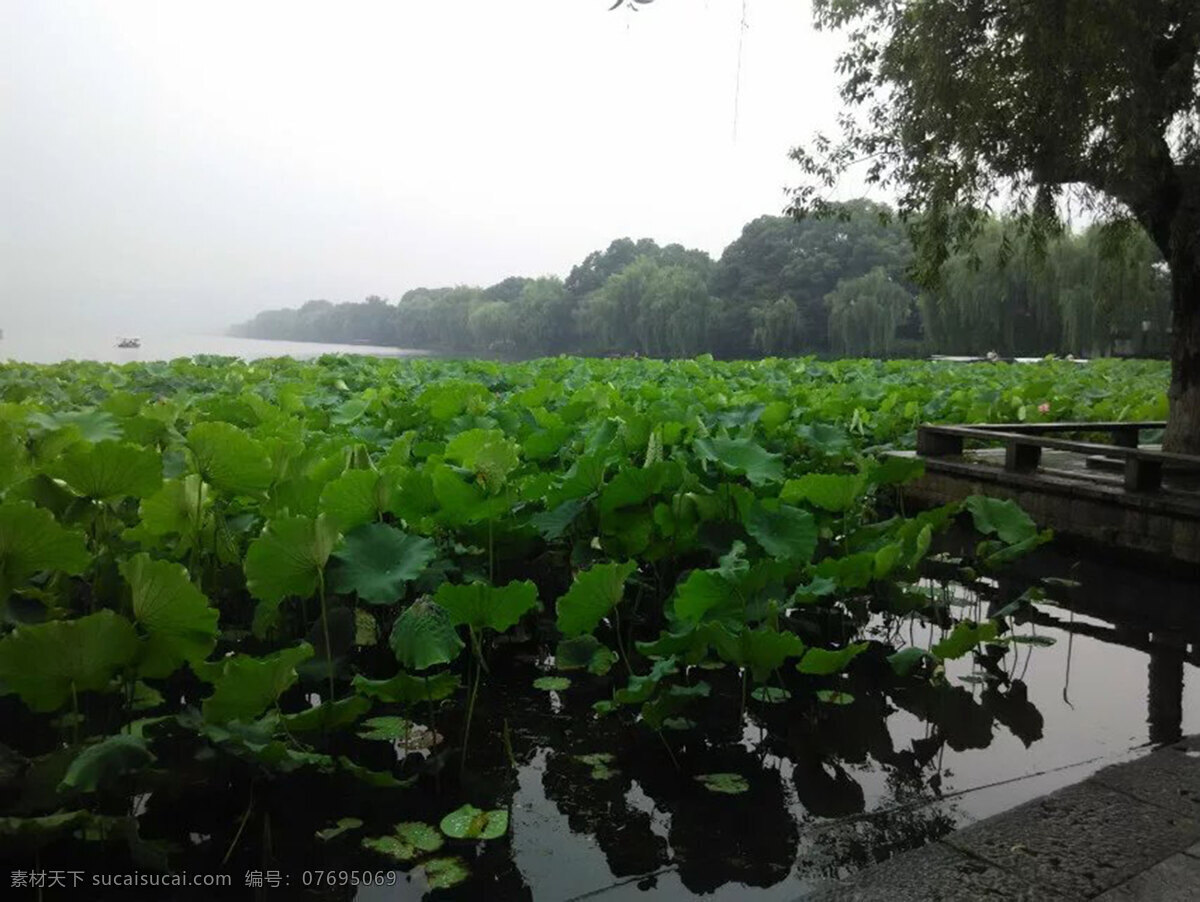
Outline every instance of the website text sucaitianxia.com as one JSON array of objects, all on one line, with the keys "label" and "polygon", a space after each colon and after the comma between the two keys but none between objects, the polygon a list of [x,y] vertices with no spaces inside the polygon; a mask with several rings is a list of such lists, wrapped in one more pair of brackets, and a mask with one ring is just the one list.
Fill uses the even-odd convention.
[{"label": "website text sucaitianxia.com", "polygon": [[189,873],[146,873],[140,872],[103,874],[77,870],[37,869],[11,871],[10,887],[14,889],[80,889],[92,887],[235,887],[276,889],[299,885],[307,887],[334,886],[395,886],[401,876],[396,871],[333,871],[307,870],[295,875],[277,871],[248,871],[241,875]]}]

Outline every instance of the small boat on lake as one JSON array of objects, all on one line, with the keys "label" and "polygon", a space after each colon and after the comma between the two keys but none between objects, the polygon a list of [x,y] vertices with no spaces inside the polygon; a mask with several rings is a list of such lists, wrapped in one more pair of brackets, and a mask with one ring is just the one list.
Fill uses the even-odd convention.
[{"label": "small boat on lake", "polygon": [[120,338],[117,343],[117,347],[120,348],[136,349],[141,347],[139,338],[133,337],[135,338]]}]

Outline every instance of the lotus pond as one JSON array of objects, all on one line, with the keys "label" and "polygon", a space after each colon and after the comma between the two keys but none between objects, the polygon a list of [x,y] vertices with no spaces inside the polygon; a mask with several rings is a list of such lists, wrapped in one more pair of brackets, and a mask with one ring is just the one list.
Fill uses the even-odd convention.
[{"label": "lotus pond", "polygon": [[[1146,611],[1094,610],[1097,585],[1113,601],[1113,572],[1057,557],[1054,544],[1014,505],[979,496],[946,508],[906,513],[897,490],[921,465],[884,452],[911,446],[918,422],[1163,418],[1166,365],[1117,361],[974,366],[905,362],[546,360],[520,364],[329,357],[310,362],[208,358],[141,364],[0,365],[0,832],[9,871],[231,874],[232,890],[173,888],[171,897],[629,899],[641,895],[794,898],[807,886],[940,836],[962,823],[1047,791],[1139,746],[1200,726],[1183,700],[1198,630],[1186,604],[1145,623]],[[1156,576],[1162,598],[1195,590]],[[122,886],[89,898],[133,898],[140,891]]]}]

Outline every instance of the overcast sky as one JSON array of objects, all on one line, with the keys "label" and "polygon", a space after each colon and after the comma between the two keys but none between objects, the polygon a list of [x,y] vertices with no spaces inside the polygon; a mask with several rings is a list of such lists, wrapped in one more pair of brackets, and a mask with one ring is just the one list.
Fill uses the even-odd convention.
[{"label": "overcast sky", "polygon": [[[838,104],[833,66],[837,38],[812,30],[808,0],[747,0],[747,28],[742,32],[742,0],[660,0],[638,12],[606,11],[612,0],[412,0],[297,2],[0,0],[0,324],[75,324],[120,331],[146,323],[215,330],[267,308],[298,305],[308,299],[357,300],[373,292],[396,298],[410,287],[463,283],[489,284],[509,275],[564,274],[586,254],[625,234],[702,248],[715,255],[756,215],[780,212],[798,175],[786,152],[817,129],[830,127]],[[738,42],[743,41],[739,93]]]}]

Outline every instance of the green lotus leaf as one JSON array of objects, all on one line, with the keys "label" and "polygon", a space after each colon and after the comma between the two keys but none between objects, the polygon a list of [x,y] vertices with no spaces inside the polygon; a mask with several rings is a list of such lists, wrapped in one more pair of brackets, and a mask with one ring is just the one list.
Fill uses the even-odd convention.
[{"label": "green lotus leaf", "polygon": [[612,563],[598,564],[578,574],[569,591],[557,600],[557,625],[560,632],[568,638],[591,632],[601,621],[623,599],[625,582],[637,568],[635,560],[622,563]]},{"label": "green lotus leaf", "polygon": [[287,732],[292,734],[318,732],[326,732],[340,729],[354,723],[373,706],[367,697],[357,695],[331,702],[327,701],[300,712],[283,716],[282,723],[286,726]]},{"label": "green lotus leaf", "polygon": [[853,644],[837,650],[829,650],[818,648],[809,648],[795,668],[800,672],[806,674],[823,676],[842,672],[847,668],[852,660],[869,648],[870,642],[863,642]]},{"label": "green lotus leaf", "polygon": [[47,712],[59,709],[75,694],[86,691],[110,691],[113,676],[132,662],[139,650],[139,644],[133,624],[108,609],[82,618],[19,626],[0,641],[0,681],[19,696],[34,711]]},{"label": "green lotus leaf", "polygon": [[359,829],[363,826],[363,821],[358,818],[349,817],[339,819],[334,825],[315,832],[315,837],[323,841],[329,841],[347,832]]},{"label": "green lotus leaf", "polygon": [[346,471],[323,487],[320,494],[319,509],[339,530],[346,532],[364,524],[375,523],[386,508],[385,485],[381,483],[381,475],[372,469],[352,469]]},{"label": "green lotus leaf", "polygon": [[357,735],[361,738],[369,740],[392,741],[402,739],[413,729],[414,725],[410,720],[397,716],[381,716],[367,719],[363,724]]},{"label": "green lotus leaf", "polygon": [[78,810],[37,817],[0,817],[0,837],[7,837],[47,841],[69,830],[73,831],[92,823],[95,816],[88,811]]},{"label": "green lotus leaf", "polygon": [[192,453],[196,469],[202,479],[220,491],[233,495],[256,495],[267,489],[273,480],[273,472],[269,457],[261,445],[240,429],[228,423],[220,422],[203,422],[193,426],[187,436],[187,443]]},{"label": "green lotus leaf", "polygon": [[762,685],[755,688],[751,693],[751,697],[757,701],[768,704],[778,704],[786,701],[791,698],[791,691],[779,687]]},{"label": "green lotus leaf", "polygon": [[1043,635],[1022,634],[1006,636],[1008,642],[1015,644],[1023,644],[1044,647],[1048,647],[1056,644],[1057,640],[1055,637]]},{"label": "green lotus leaf", "polygon": [[920,477],[925,473],[925,460],[920,457],[905,457],[889,454],[881,459],[876,466],[869,470],[867,475],[871,483],[878,485],[899,485]]},{"label": "green lotus leaf", "polygon": [[933,655],[942,660],[957,659],[962,657],[982,643],[995,638],[998,630],[998,624],[991,619],[978,624],[965,621],[957,623],[951,633],[930,649]]},{"label": "green lotus leaf", "polygon": [[516,625],[524,615],[537,606],[537,588],[530,580],[511,582],[501,588],[480,582],[463,585],[442,584],[433,599],[448,612],[452,626],[465,625],[474,630],[488,628],[501,633]]},{"label": "green lotus leaf", "polygon": [[390,679],[380,681],[367,679],[361,676],[355,676],[352,682],[352,686],[356,692],[366,697],[392,703],[411,704],[423,701],[439,701],[453,695],[461,686],[459,675],[448,672],[442,672],[426,677],[420,677],[401,672]]},{"label": "green lotus leaf", "polygon": [[723,659],[739,666],[749,668],[756,682],[762,682],[789,658],[805,654],[805,644],[795,633],[774,630],[764,627],[753,630],[743,629],[734,634],[721,627],[709,630],[707,634],[718,654]]},{"label": "green lotus leaf", "polygon": [[509,819],[507,810],[501,809],[483,811],[469,804],[465,804],[444,817],[440,824],[440,829],[446,836],[456,839],[474,839],[489,840],[499,838],[507,833]]},{"label": "green lotus leaf", "polygon": [[263,657],[238,654],[218,661],[193,664],[192,668],[199,678],[213,685],[213,694],[203,701],[202,709],[205,719],[215,724],[222,724],[234,720],[248,720],[256,717],[273,704],[298,678],[296,666],[314,656],[314,649],[307,642]]},{"label": "green lotus leaf", "polygon": [[567,689],[572,685],[572,681],[568,677],[552,676],[545,676],[533,680],[533,688],[544,691],[563,691]]},{"label": "green lotus leaf", "polygon": [[431,825],[421,822],[403,822],[395,825],[394,834],[423,853],[438,851],[444,844],[444,840],[436,828]]},{"label": "green lotus leaf", "polygon": [[52,413],[34,413],[29,416],[30,423],[46,431],[70,430],[85,442],[95,443],[106,441],[119,441],[123,436],[122,430],[116,418],[110,412],[99,410],[82,410],[80,411],[63,411]]},{"label": "green lotus leaf", "polygon": [[463,883],[470,875],[469,867],[459,856],[428,859],[421,865],[421,869],[424,873],[426,882],[430,889],[448,889]]},{"label": "green lotus leaf", "polygon": [[138,664],[138,672],[142,677],[166,678],[185,662],[201,662],[210,654],[215,646],[218,633],[218,611],[209,605],[208,599],[190,582],[186,570],[179,564],[153,560],[144,552],[120,564],[121,573],[131,590],[134,620],[145,628],[147,635]]},{"label": "green lotus leaf", "polygon": [[127,773],[138,770],[157,759],[148,749],[144,738],[127,734],[116,734],[86,748],[72,761],[59,785],[59,791],[71,789],[83,792],[92,792],[111,785],[115,779]]},{"label": "green lotus leaf", "polygon": [[197,474],[191,474],[181,479],[170,479],[165,481],[157,492],[142,500],[139,510],[141,525],[149,534],[156,536],[175,534],[188,537],[197,531],[197,523],[202,521],[204,514],[212,505],[208,488]]},{"label": "green lotus leaf", "polygon": [[587,634],[580,636],[558,642],[555,653],[555,665],[558,669],[566,671],[586,669],[593,674],[601,676],[607,674],[617,659],[617,655],[592,635]]},{"label": "green lotus leaf", "polygon": [[430,667],[452,662],[465,646],[454,629],[447,611],[430,598],[423,597],[411,605],[396,619],[390,638],[390,645],[399,663],[410,670],[424,670]]},{"label": "green lotus leaf", "polygon": [[79,495],[100,500],[116,499],[130,496],[141,498],[154,494],[162,484],[162,460],[156,451],[113,441],[104,441],[96,444],[78,444],[70,448],[48,468],[48,473],[64,482]]},{"label": "green lotus leaf", "polygon": [[781,455],[768,452],[760,445],[749,439],[716,438],[697,439],[693,445],[698,458],[717,461],[721,466],[732,473],[744,475],[754,485],[776,482],[783,478],[784,469]]},{"label": "green lotus leaf", "polygon": [[893,670],[898,676],[907,676],[925,660],[933,660],[933,657],[926,650],[916,646],[910,646],[888,656],[887,659]]},{"label": "green lotus leaf", "polygon": [[713,773],[697,775],[695,779],[711,792],[725,794],[741,794],[749,791],[749,784],[744,776],[734,773]]},{"label": "green lotus leaf", "polygon": [[678,662],[672,657],[654,662],[649,674],[631,676],[625,687],[616,691],[613,696],[613,701],[618,704],[639,704],[648,700],[653,694],[665,677],[678,672]]},{"label": "green lotus leaf", "polygon": [[591,768],[590,777],[594,780],[607,780],[617,775],[619,770],[611,766],[615,759],[613,755],[607,752],[572,756],[574,760]]},{"label": "green lotus leaf", "polygon": [[862,475],[828,474],[809,473],[796,480],[787,480],[780,493],[780,499],[787,504],[806,503],[830,512],[839,513],[851,509],[863,495],[866,483]]},{"label": "green lotus leaf", "polygon": [[487,429],[470,429],[458,434],[447,444],[445,455],[447,459],[460,463],[463,467],[473,471],[491,490],[503,486],[508,475],[519,466],[519,455],[517,446],[505,437],[503,431]]},{"label": "green lotus leaf", "polygon": [[786,505],[780,505],[778,510],[771,510],[756,502],[748,513],[745,523],[748,532],[763,548],[768,554],[777,559],[805,565],[810,561],[817,546],[818,536],[816,520],[808,511]]},{"label": "green lotus leaf", "polygon": [[547,541],[552,541],[560,538],[574,522],[582,511],[588,507],[588,501],[584,498],[574,498],[566,501],[551,510],[535,514],[530,519],[531,524],[538,530]]},{"label": "green lotus leaf", "polygon": [[855,697],[850,693],[842,691],[824,689],[826,690],[819,690],[815,693],[818,700],[822,703],[843,706],[853,703]]},{"label": "green lotus leaf", "polygon": [[329,557],[338,540],[336,528],[324,518],[283,517],[269,521],[260,536],[249,545],[244,564],[248,590],[252,596],[262,602],[255,611],[255,632],[260,634],[274,622],[280,602],[288,596],[310,597],[316,590]]},{"label": "green lotus leaf", "polygon": [[599,507],[603,515],[624,507],[644,504],[647,500],[662,491],[672,478],[677,483],[678,466],[670,462],[658,462],[646,468],[629,468],[621,470],[600,492]]},{"label": "green lotus leaf", "polygon": [[57,571],[73,575],[82,574],[92,561],[83,535],[65,528],[56,521],[51,513],[28,502],[19,501],[0,504],[0,600],[6,600],[11,592],[36,573],[43,571]]},{"label": "green lotus leaf", "polygon": [[678,618],[695,623],[703,619],[708,612],[724,608],[737,599],[736,586],[715,570],[693,570],[685,581],[677,587],[674,603],[674,612]]},{"label": "green lotus leaf", "polygon": [[418,577],[437,554],[435,543],[429,539],[411,535],[395,527],[380,523],[366,523],[345,534],[341,547],[333,555],[340,565],[331,572],[330,585],[339,593],[356,593],[361,600],[374,604],[392,604],[403,598],[405,585]]},{"label": "green lotus leaf", "polygon": [[1014,545],[1034,538],[1038,534],[1037,526],[1027,513],[1011,500],[1002,500],[980,495],[972,495],[965,499],[964,506],[971,513],[976,530],[986,535],[996,534],[1005,544]]}]

